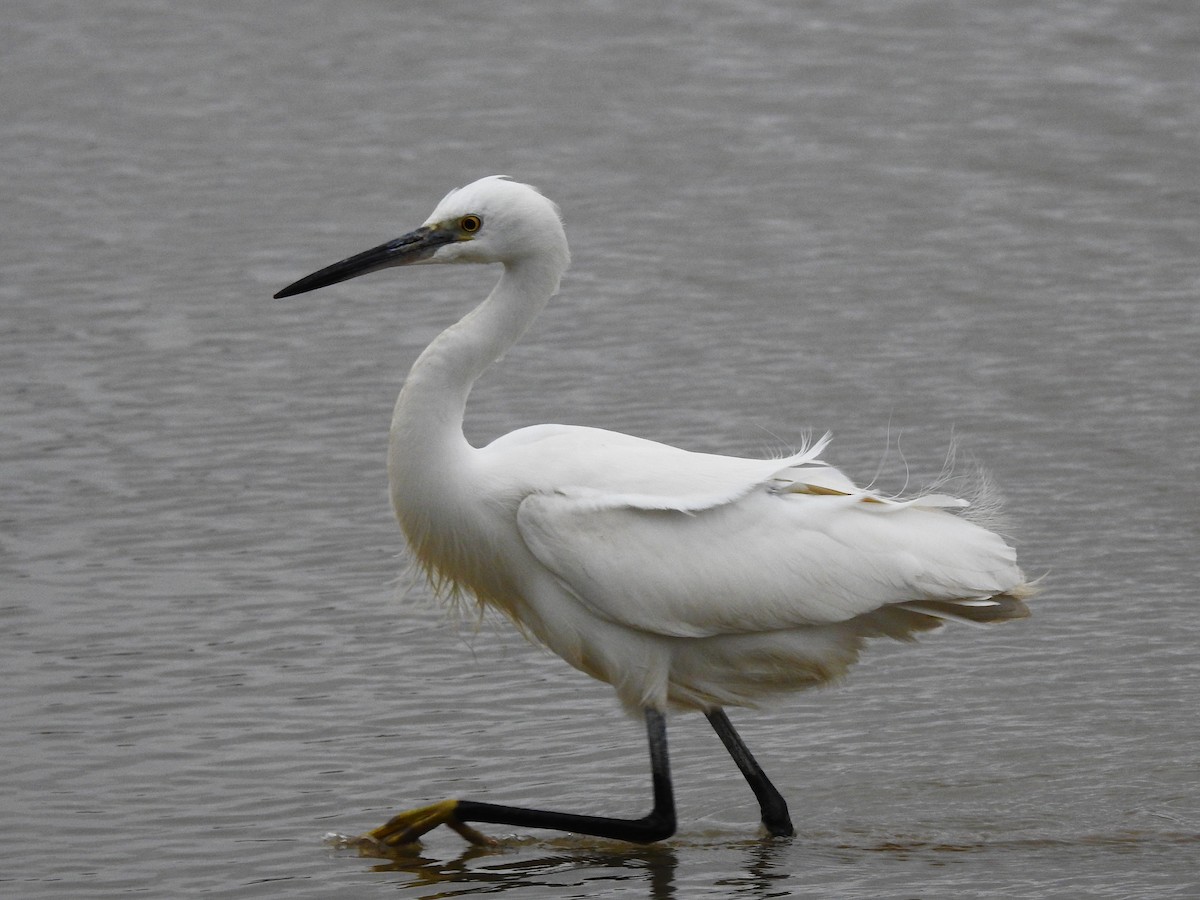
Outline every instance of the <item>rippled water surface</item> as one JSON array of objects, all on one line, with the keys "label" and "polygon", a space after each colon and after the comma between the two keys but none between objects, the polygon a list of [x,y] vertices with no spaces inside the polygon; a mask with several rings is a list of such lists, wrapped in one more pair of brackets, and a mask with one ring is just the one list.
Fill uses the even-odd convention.
[{"label": "rippled water surface", "polygon": [[[7,896],[437,897],[506,892],[515,897],[1195,897],[1199,865],[1197,612],[1200,224],[1200,16],[1192,2],[586,3],[277,3],[9,0],[0,39],[4,218],[0,219],[0,713],[0,889]],[[387,867],[326,848],[321,836],[373,827],[394,809],[455,795],[613,814],[642,812],[649,799],[641,726],[622,717],[606,689],[525,643],[502,623],[455,625],[404,572],[404,551],[387,502],[382,450],[394,392],[422,345],[487,291],[492,271],[408,270],[278,302],[269,295],[297,276],[419,224],[447,188],[496,171],[538,184],[563,207],[576,259],[560,298],[475,391],[468,431],[478,441],[538,420],[596,424],[719,453],[774,453],[810,432],[835,431],[831,460],[892,490],[934,478],[951,442],[986,465],[1003,492],[1027,571],[1046,576],[1034,619],[997,630],[950,629],[913,647],[876,644],[845,685],[733,717],[793,806],[795,840],[758,840],[754,801],[702,718],[671,720],[681,832],[648,850],[530,831],[497,852],[468,855],[454,834],[432,834],[421,854]]]}]

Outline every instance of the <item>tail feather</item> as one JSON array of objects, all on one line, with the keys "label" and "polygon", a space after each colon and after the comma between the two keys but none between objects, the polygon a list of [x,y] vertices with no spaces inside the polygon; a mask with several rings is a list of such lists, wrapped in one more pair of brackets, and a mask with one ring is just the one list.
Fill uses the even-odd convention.
[{"label": "tail feather", "polygon": [[968,624],[985,625],[1029,617],[1031,613],[1025,601],[1033,592],[1022,585],[1007,592],[986,598],[967,598],[952,600],[934,600],[912,601],[898,605],[903,609],[937,618],[963,622]]},{"label": "tail feather", "polygon": [[902,641],[912,641],[921,632],[939,629],[947,621],[954,621],[976,626],[983,626],[1027,617],[1032,614],[1024,601],[1036,592],[1029,584],[1021,584],[1005,592],[990,597],[913,601],[885,606],[857,617],[853,621],[859,634],[865,637],[886,637]]}]

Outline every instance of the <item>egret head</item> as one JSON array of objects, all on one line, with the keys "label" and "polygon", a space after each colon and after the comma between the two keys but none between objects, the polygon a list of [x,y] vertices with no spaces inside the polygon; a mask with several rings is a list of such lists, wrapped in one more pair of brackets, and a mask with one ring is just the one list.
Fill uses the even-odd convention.
[{"label": "egret head", "polygon": [[570,260],[566,240],[557,207],[534,188],[499,176],[489,176],[448,193],[423,225],[405,235],[320,270],[284,288],[274,296],[282,298],[324,287],[384,268],[425,263],[502,263],[509,266],[535,258],[561,272]]}]

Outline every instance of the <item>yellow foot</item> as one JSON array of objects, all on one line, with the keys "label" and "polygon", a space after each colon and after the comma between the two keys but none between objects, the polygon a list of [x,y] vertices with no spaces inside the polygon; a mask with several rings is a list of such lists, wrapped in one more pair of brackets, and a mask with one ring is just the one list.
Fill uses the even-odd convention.
[{"label": "yellow foot", "polygon": [[496,842],[462,822],[455,816],[458,800],[446,800],[431,805],[399,813],[383,825],[359,837],[359,846],[363,849],[377,849],[386,854],[393,852],[397,849],[417,842],[422,835],[440,825],[446,825],[454,830],[470,843],[482,846],[494,846]]}]

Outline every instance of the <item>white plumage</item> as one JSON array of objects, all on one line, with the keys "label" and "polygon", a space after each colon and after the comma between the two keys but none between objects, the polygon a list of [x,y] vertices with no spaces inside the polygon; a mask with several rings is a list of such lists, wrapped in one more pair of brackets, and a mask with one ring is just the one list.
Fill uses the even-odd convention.
[{"label": "white plumage", "polygon": [[767,694],[824,683],[846,671],[868,636],[907,638],[948,618],[983,623],[1025,616],[1028,590],[1012,549],[999,537],[961,514],[966,502],[939,494],[892,500],[862,488],[819,458],[828,438],[788,458],[759,460],[696,453],[614,432],[575,426],[543,425],[520,429],[477,449],[465,440],[461,425],[471,385],[522,333],[557,289],[570,254],[556,207],[529,186],[490,176],[447,195],[420,230],[309,276],[281,293],[284,297],[395,264],[465,262],[500,263],[504,270],[485,302],[434,340],[414,365],[395,406],[388,463],[393,506],[414,554],[439,591],[469,595],[502,612],[572,665],[612,685],[627,709],[695,708],[709,712],[725,705],[749,705]]},{"label": "white plumage", "polygon": [[[396,512],[421,562],[442,588],[465,590],[503,611],[569,663],[614,686],[628,708],[749,704],[767,693],[835,678],[852,662],[864,637],[887,633],[899,638],[937,624],[901,605],[933,601],[951,604],[936,613],[1018,612],[1012,602],[958,609],[961,602],[1022,594],[1024,579],[1006,542],[957,513],[964,503],[940,495],[897,502],[873,495],[818,459],[826,440],[786,460],[757,460],[696,453],[615,432],[583,427],[544,425],[521,429],[476,450],[465,442],[461,428],[463,404],[473,380],[519,336],[552,294],[569,255],[554,205],[525,185],[490,177],[448,195],[426,224],[437,226],[474,213],[485,223],[474,240],[446,245],[428,261],[499,261],[507,266],[494,292],[477,310],[437,339],[416,364],[396,406],[390,453],[391,491]],[[716,651],[721,640],[736,637],[737,654]]]}]

